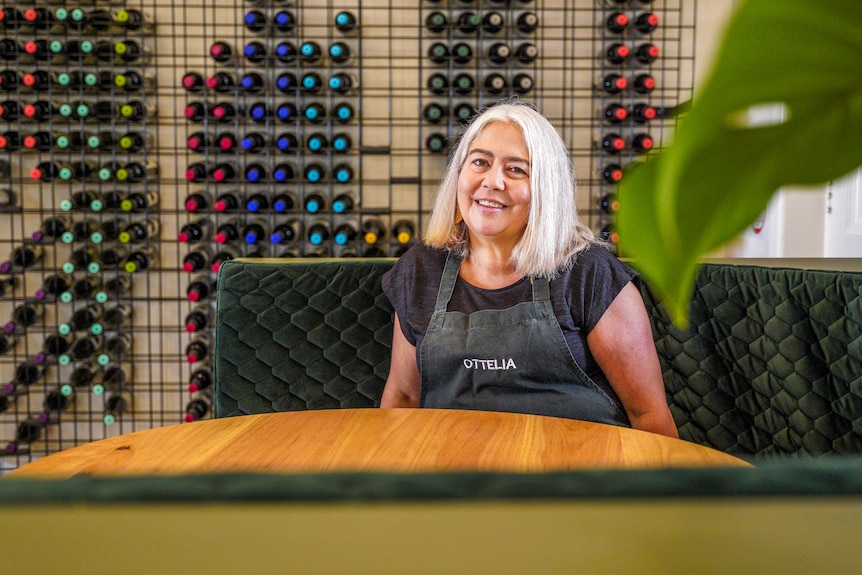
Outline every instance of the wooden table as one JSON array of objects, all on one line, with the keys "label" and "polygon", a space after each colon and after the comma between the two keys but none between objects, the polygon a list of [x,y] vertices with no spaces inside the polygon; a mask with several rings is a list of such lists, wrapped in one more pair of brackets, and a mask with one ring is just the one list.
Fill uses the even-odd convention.
[{"label": "wooden table", "polygon": [[710,448],[654,434],[613,426],[565,419],[521,414],[474,411],[423,409],[337,409],[251,415],[187,423],[135,432],[82,445],[44,457],[9,473],[8,477],[68,477],[77,475],[170,474],[213,472],[297,472],[376,471],[398,472],[461,471],[542,472],[591,468],[643,468],[696,466],[745,466],[746,462]]}]

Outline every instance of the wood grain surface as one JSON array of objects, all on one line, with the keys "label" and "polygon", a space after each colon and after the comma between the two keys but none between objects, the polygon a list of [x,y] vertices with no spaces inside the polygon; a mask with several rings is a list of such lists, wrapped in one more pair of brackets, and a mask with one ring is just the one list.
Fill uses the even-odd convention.
[{"label": "wood grain surface", "polygon": [[541,472],[577,469],[624,468],[631,469],[692,466],[743,466],[749,464],[730,455],[689,442],[620,427],[566,419],[510,413],[427,409],[336,409],[251,415],[166,426],[101,440],[52,454],[9,473],[6,477],[201,473],[206,472],[292,472],[381,471],[393,472],[468,471]]}]

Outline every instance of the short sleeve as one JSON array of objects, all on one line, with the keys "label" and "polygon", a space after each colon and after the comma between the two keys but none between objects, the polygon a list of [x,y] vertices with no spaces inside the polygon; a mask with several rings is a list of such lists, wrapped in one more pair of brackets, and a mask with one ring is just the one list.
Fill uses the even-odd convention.
[{"label": "short sleeve", "polygon": [[582,315],[581,322],[585,333],[589,333],[595,326],[625,286],[632,281],[639,281],[637,272],[620,260],[612,253],[600,245],[594,244],[578,255],[572,271],[572,285],[573,291],[571,304],[573,311],[579,310]]},{"label": "short sleeve", "polygon": [[394,265],[382,278],[382,289],[398,316],[403,334],[412,345],[417,346],[423,337],[433,312],[437,291],[439,287],[446,256],[446,252],[428,247],[422,244],[416,244],[403,254]]}]

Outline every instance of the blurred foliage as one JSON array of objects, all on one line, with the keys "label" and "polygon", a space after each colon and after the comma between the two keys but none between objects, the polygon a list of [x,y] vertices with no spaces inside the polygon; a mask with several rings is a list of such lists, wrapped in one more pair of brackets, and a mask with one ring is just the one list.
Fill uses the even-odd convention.
[{"label": "blurred foliage", "polygon": [[638,268],[678,325],[686,325],[696,270],[702,257],[738,237],[763,212],[775,192],[784,185],[806,186],[825,183],[843,176],[862,165],[862,2],[855,0],[743,0],[737,7],[727,27],[709,79],[693,99],[691,110],[681,118],[671,144],[633,168],[620,185],[617,226],[620,236],[620,254],[634,259]]}]

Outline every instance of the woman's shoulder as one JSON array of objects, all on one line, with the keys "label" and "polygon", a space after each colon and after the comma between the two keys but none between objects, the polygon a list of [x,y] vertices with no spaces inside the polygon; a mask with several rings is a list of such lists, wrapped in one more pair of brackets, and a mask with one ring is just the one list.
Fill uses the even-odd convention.
[{"label": "woman's shoulder", "polygon": [[447,250],[434,248],[419,242],[412,246],[400,256],[393,266],[384,276],[384,289],[398,284],[425,285],[430,279],[437,278],[438,283],[449,252]]},{"label": "woman's shoulder", "polygon": [[587,275],[608,273],[626,275],[630,280],[638,274],[629,266],[618,258],[616,254],[612,252],[610,248],[600,242],[593,242],[573,256],[568,272],[576,275],[589,274]]}]

